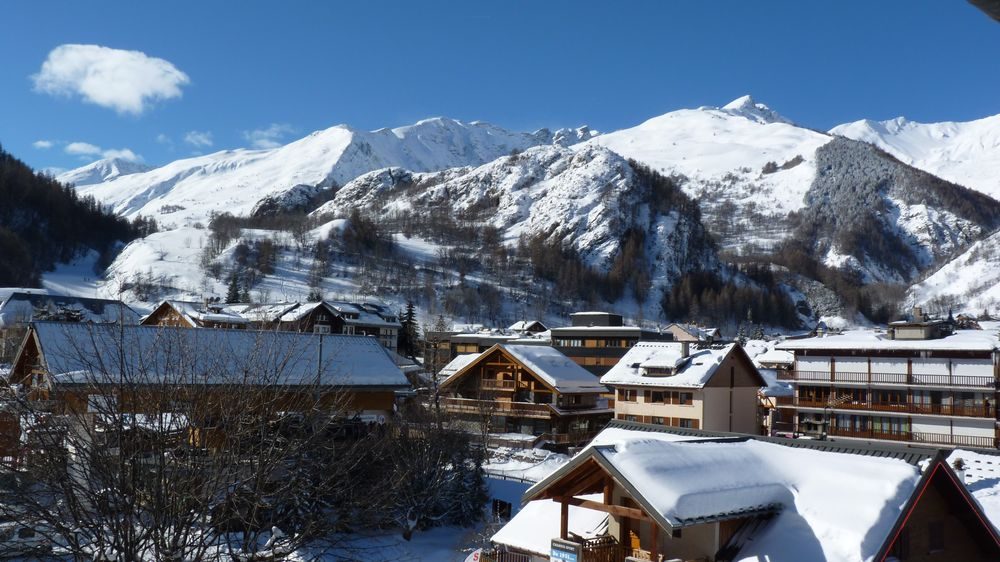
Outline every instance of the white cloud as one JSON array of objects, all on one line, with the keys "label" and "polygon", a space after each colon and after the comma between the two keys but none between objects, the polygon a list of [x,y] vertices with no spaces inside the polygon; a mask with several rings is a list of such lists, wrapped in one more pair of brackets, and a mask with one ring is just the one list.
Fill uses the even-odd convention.
[{"label": "white cloud", "polygon": [[121,149],[110,149],[102,151],[102,158],[113,158],[135,162],[140,162],[144,159],[139,155],[135,154],[133,151],[127,148]]},{"label": "white cloud", "polygon": [[106,158],[115,158],[135,162],[139,162],[143,161],[142,156],[137,154],[130,149],[126,148],[116,149],[103,149],[99,146],[84,142],[73,142],[66,145],[65,150],[66,154],[80,156],[87,160],[92,160],[97,157]]},{"label": "white cloud", "polygon": [[163,133],[159,133],[161,134],[158,134],[155,140],[159,143],[161,144],[165,144],[169,145],[173,143],[169,136]]},{"label": "white cloud", "polygon": [[211,132],[206,131],[202,132],[198,131],[188,131],[184,137],[184,141],[189,144],[196,147],[211,147],[213,144],[213,137]]},{"label": "white cloud", "polygon": [[67,154],[76,155],[97,155],[101,153],[101,148],[92,144],[84,142],[72,142],[67,144],[64,150]]},{"label": "white cloud", "polygon": [[115,110],[119,113],[141,114],[155,101],[176,98],[182,95],[181,88],[190,82],[188,76],[166,60],[149,56],[139,51],[120,50],[97,45],[63,44],[51,51],[38,73],[32,76],[36,91],[53,95],[80,96],[84,101]]},{"label": "white cloud", "polygon": [[251,144],[253,148],[263,149],[274,148],[281,146],[280,140],[289,134],[295,132],[294,128],[287,124],[272,123],[268,128],[245,131],[243,135]]},{"label": "white cloud", "polygon": [[32,146],[37,149],[47,149],[51,148],[55,144],[49,140],[39,140],[32,143]]}]

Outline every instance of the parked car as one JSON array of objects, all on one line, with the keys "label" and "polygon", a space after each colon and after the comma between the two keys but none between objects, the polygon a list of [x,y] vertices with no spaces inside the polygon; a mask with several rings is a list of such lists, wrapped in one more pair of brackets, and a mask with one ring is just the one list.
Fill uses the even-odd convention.
[{"label": "parked car", "polygon": [[0,558],[4,559],[42,554],[51,551],[52,546],[50,541],[39,533],[32,526],[16,522],[0,523]]}]

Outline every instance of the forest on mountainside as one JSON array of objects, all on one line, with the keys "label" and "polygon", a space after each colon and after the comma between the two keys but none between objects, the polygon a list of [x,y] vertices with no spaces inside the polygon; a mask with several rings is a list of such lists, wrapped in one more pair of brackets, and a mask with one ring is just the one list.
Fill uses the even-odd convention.
[{"label": "forest on mountainside", "polygon": [[38,286],[43,272],[51,269],[58,263],[70,262],[88,250],[96,251],[100,256],[97,266],[102,269],[110,263],[122,244],[156,231],[155,221],[141,217],[129,221],[103,209],[92,197],[80,197],[72,187],[63,185],[47,174],[39,173],[0,147],[0,286]]}]

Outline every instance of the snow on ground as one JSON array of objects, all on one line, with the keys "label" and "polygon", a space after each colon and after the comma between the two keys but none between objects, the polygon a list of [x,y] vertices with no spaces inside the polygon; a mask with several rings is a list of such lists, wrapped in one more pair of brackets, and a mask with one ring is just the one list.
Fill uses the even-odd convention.
[{"label": "snow on ground", "polygon": [[920,282],[910,287],[907,294],[907,304],[926,304],[935,300],[947,302],[954,306],[954,313],[962,312],[980,314],[986,307],[995,310],[1000,300],[1000,231],[975,243],[964,252],[942,266]]},{"label": "snow on ground", "polygon": [[359,562],[369,560],[403,562],[463,562],[476,545],[483,542],[483,524],[468,528],[456,527],[440,527],[415,533],[410,541],[406,541],[398,532],[353,537],[347,547],[328,553],[323,549],[304,549],[286,559],[290,562]]},{"label": "snow on ground", "polygon": [[101,277],[95,271],[98,256],[97,252],[90,250],[86,254],[67,264],[57,264],[54,270],[44,274],[42,286],[53,293],[79,297],[101,298],[103,294],[100,290],[102,283]]}]

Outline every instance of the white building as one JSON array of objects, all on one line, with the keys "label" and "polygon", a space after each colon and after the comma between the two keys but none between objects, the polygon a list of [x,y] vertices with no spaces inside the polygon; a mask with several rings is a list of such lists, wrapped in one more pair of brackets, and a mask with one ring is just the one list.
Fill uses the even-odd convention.
[{"label": "white building", "polygon": [[784,342],[776,348],[794,353],[794,368],[782,375],[796,388],[793,402],[781,406],[793,412],[793,432],[844,438],[874,439],[996,449],[998,442],[996,407],[999,340],[995,333],[981,330],[961,330],[950,334],[945,322],[925,321],[890,324],[889,332],[859,331]]}]

